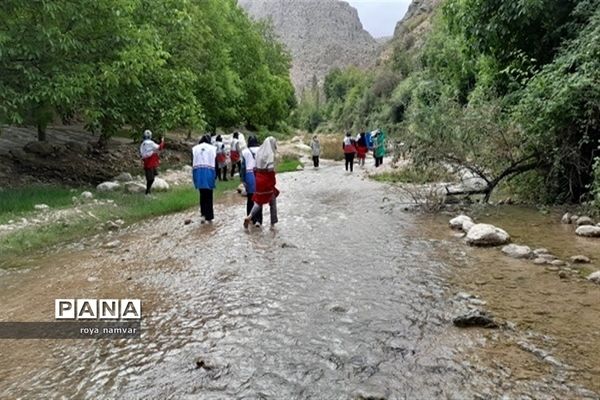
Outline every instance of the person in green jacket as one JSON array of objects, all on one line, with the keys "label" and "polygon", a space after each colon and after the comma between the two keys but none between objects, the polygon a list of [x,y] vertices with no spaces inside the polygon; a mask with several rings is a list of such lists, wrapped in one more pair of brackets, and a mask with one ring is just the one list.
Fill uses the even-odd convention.
[{"label": "person in green jacket", "polygon": [[377,129],[374,134],[375,135],[374,142],[374,149],[375,167],[378,167],[383,164],[383,158],[385,155],[385,133],[381,129]]}]

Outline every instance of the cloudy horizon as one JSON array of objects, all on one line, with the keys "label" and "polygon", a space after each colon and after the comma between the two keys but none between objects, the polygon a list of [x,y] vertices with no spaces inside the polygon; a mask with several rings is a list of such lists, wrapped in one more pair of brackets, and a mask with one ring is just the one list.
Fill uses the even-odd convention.
[{"label": "cloudy horizon", "polygon": [[405,14],[412,0],[345,0],[358,11],[359,17],[365,30],[369,32],[374,38],[378,38],[392,36],[397,22],[400,21]]}]

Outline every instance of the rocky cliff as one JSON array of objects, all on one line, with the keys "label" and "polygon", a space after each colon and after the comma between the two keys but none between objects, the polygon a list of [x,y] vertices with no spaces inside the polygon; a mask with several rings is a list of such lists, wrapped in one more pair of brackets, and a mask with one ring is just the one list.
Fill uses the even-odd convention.
[{"label": "rocky cliff", "polygon": [[352,65],[362,68],[368,68],[374,65],[377,58],[379,45],[363,28],[356,10],[346,2],[335,0],[239,0],[239,4],[254,18],[270,20],[276,33],[291,53],[292,59],[291,78],[298,93],[312,81],[312,77],[316,76],[320,84],[328,72],[335,67],[346,67]]}]

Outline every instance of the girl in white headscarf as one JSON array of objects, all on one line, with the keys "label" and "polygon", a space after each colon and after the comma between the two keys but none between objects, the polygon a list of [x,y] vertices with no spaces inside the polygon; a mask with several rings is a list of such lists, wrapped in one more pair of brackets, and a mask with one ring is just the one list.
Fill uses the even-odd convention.
[{"label": "girl in white headscarf", "polygon": [[244,227],[247,228],[252,220],[262,209],[263,205],[269,204],[270,208],[270,218],[272,227],[278,222],[276,200],[279,193],[278,189],[276,188],[275,159],[277,148],[276,140],[272,137],[268,137],[265,141],[259,148],[256,154],[256,167],[255,172],[256,190],[253,196],[254,205],[248,216],[244,220]]}]

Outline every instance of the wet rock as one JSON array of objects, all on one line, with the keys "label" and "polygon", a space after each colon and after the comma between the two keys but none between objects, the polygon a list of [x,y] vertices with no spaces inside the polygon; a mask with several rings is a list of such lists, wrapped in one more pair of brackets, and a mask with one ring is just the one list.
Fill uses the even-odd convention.
[{"label": "wet rock", "polygon": [[541,254],[536,258],[542,258],[546,260],[547,260],[548,263],[550,263],[558,259],[559,258],[551,254]]},{"label": "wet rock", "polygon": [[578,264],[590,263],[592,261],[587,256],[581,255],[577,255],[570,257],[571,262]]},{"label": "wet rock", "polygon": [[584,237],[600,237],[600,227],[598,226],[589,225],[585,225],[583,226],[579,226],[576,230],[576,235]]},{"label": "wet rock", "polygon": [[541,265],[548,264],[549,262],[549,260],[545,258],[540,257],[533,259],[533,263],[537,265]]},{"label": "wet rock", "polygon": [[281,248],[299,248],[295,245],[290,243],[285,242],[281,244]]},{"label": "wet rock", "polygon": [[118,190],[120,188],[120,184],[117,182],[108,181],[100,184],[96,187],[97,190],[101,192],[109,192]]},{"label": "wet rock", "polygon": [[464,292],[460,292],[455,295],[456,299],[461,300],[468,300],[476,297],[474,295]]},{"label": "wet rock", "polygon": [[468,300],[469,304],[475,306],[483,306],[487,305],[487,302],[483,300],[475,298],[472,298]]},{"label": "wet rock", "polygon": [[126,172],[123,172],[114,178],[113,177],[113,181],[122,182],[122,183],[126,182],[130,182],[133,181],[133,177],[130,173]]},{"label": "wet rock", "polygon": [[355,400],[387,400],[387,395],[386,397],[384,393],[379,393],[371,391],[357,390],[352,395],[352,399]]},{"label": "wet rock", "polygon": [[458,327],[463,328],[475,327],[490,328],[498,328],[498,325],[491,315],[486,312],[478,310],[475,310],[463,315],[453,318],[453,324]]},{"label": "wet rock", "polygon": [[468,216],[464,215],[460,215],[450,220],[449,223],[451,229],[462,230],[463,228],[463,223],[468,222],[473,223],[473,220]]},{"label": "wet rock", "polygon": [[190,225],[192,222],[192,220],[188,218],[189,219],[185,219],[184,221],[184,225]]},{"label": "wet rock", "polygon": [[563,261],[558,259],[554,260],[553,260],[549,263],[553,266],[562,267],[560,266],[564,266],[567,264]]},{"label": "wet rock", "polygon": [[112,241],[105,244],[104,245],[103,247],[107,249],[111,249],[119,247],[121,245],[121,241],[117,240],[113,241]]},{"label": "wet rock", "polygon": [[586,278],[590,281],[597,284],[600,284],[600,271],[597,271],[592,273]]},{"label": "wet rock", "polygon": [[503,247],[502,250],[503,253],[510,257],[521,259],[524,258],[529,258],[533,255],[531,248],[527,246],[520,245],[514,244],[510,244]]},{"label": "wet rock", "polygon": [[568,212],[562,216],[561,221],[562,224],[571,224],[571,214]]},{"label": "wet rock", "polygon": [[576,223],[579,218],[579,216],[577,215],[571,215],[570,222],[571,220],[571,224],[576,224]]},{"label": "wet rock", "polygon": [[535,249],[533,252],[535,256],[539,256],[545,254],[549,254],[549,250],[545,248],[537,248],[539,249]]},{"label": "wet rock", "polygon": [[559,271],[558,275],[560,279],[564,279],[568,278],[568,272],[566,271]]},{"label": "wet rock", "polygon": [[196,369],[203,369],[208,371],[212,370],[216,368],[216,365],[210,360],[201,357],[195,360]]},{"label": "wet rock", "polygon": [[586,216],[582,216],[576,220],[576,225],[579,226],[594,225],[594,223],[592,219],[590,217]]},{"label": "wet rock", "polygon": [[168,191],[170,188],[169,184],[163,179],[161,178],[155,178],[155,180],[153,184],[152,189],[158,192],[161,192]]},{"label": "wet rock", "polygon": [[49,209],[50,207],[48,205],[44,204],[36,204],[35,206],[34,204],[34,209],[40,211],[44,211]]},{"label": "wet rock", "polygon": [[125,191],[128,193],[144,193],[146,189],[145,185],[142,184],[137,182],[128,182],[126,183],[125,184]]},{"label": "wet rock", "polygon": [[110,231],[117,231],[120,227],[120,225],[115,222],[111,221],[107,221],[105,224],[105,228]]},{"label": "wet rock", "polygon": [[476,224],[468,231],[466,238],[468,244],[476,246],[498,246],[507,243],[510,239],[510,237],[506,231],[489,224]]}]

